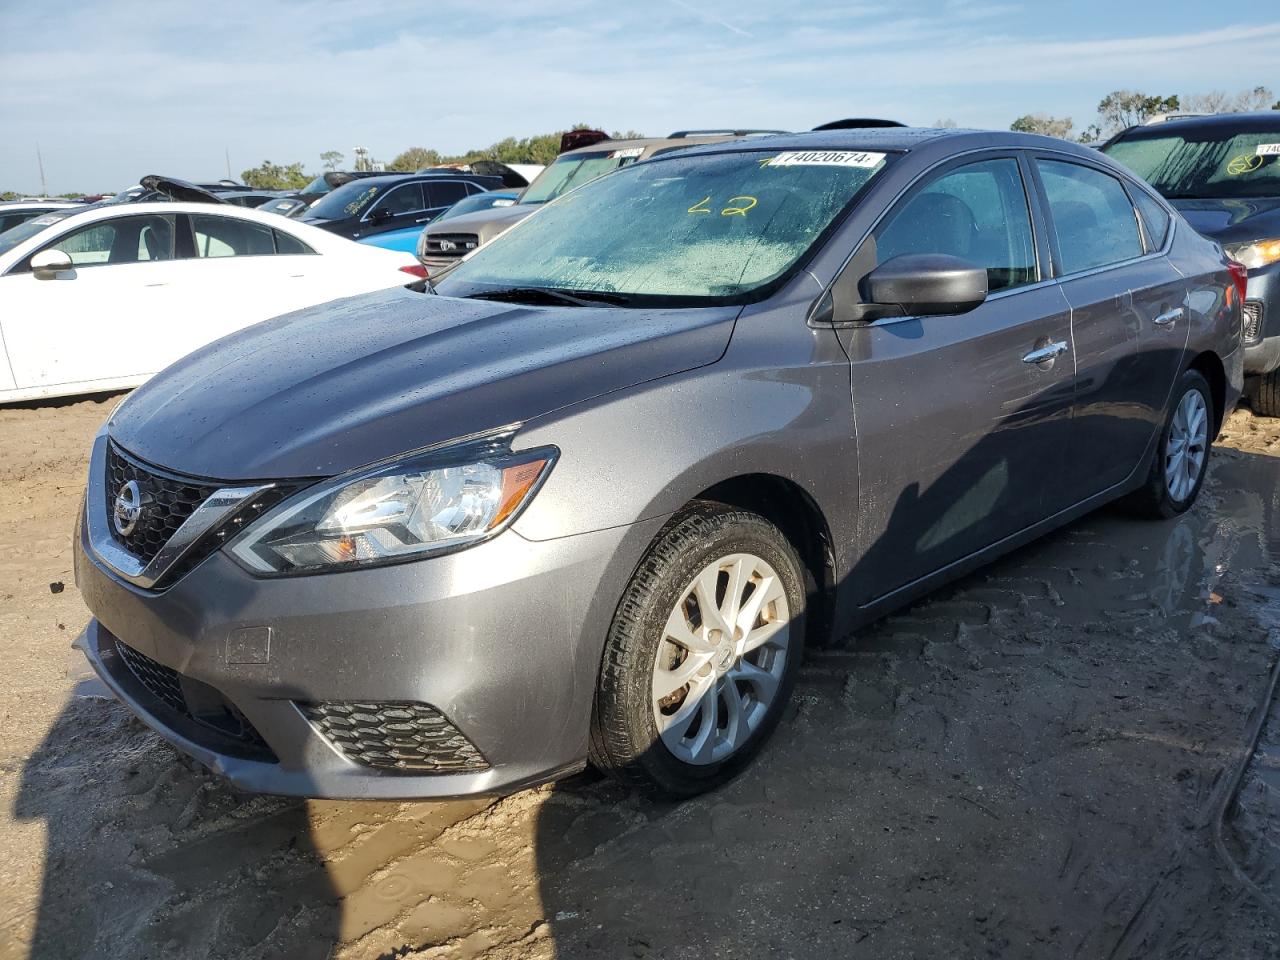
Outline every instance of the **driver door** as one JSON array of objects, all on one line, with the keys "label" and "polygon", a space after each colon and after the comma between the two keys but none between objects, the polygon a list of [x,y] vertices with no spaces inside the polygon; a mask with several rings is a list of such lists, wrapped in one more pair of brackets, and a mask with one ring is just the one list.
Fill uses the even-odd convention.
[{"label": "driver door", "polygon": [[[852,390],[861,469],[858,517],[861,559],[853,582],[861,604],[881,599],[1010,536],[1067,505],[1069,495],[1060,484],[1070,426],[1074,378],[1069,305],[1056,285],[1041,282],[1041,263],[1048,264],[1033,225],[1025,167],[1013,153],[953,163],[901,198],[846,267],[863,274],[899,254],[947,253],[988,268],[989,299],[970,313],[952,316],[891,318],[855,326],[842,332],[852,366]],[[1033,352],[1052,345],[1061,353],[1037,363]]]},{"label": "driver door", "polygon": [[390,190],[374,203],[361,222],[359,236],[366,236],[411,227],[420,221],[424,224],[428,216],[426,212],[427,207],[423,182],[412,182],[400,185]]}]

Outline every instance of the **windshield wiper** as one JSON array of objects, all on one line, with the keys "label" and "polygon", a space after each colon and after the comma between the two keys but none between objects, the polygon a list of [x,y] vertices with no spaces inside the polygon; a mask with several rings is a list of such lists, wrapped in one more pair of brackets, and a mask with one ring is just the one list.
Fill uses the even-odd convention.
[{"label": "windshield wiper", "polygon": [[592,306],[599,303],[618,305],[624,305],[630,302],[630,298],[622,295],[602,291],[584,290],[568,290],[548,287],[532,286],[519,286],[471,294],[466,298],[510,302],[535,302],[539,301],[578,306]]}]

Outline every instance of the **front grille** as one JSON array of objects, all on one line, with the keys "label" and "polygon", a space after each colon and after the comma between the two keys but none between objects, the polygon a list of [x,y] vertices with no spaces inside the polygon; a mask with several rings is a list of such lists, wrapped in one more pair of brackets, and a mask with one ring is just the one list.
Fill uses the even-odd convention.
[{"label": "front grille", "polygon": [[1260,301],[1251,300],[1243,302],[1242,317],[1243,339],[1247,342],[1253,342],[1259,340],[1261,335],[1263,314],[1263,306]]},{"label": "front grille", "polygon": [[[216,491],[229,484],[194,478],[159,469],[139,460],[111,442],[107,449],[106,479],[104,492],[108,528],[113,539],[145,564],[153,559],[188,518]],[[166,570],[155,586],[160,589],[183,577],[221,547],[247,525],[305,486],[309,481],[275,482],[208,532],[183,554],[179,560]],[[121,536],[113,521],[115,500],[122,486],[130,480],[136,481],[149,500],[129,536]]]},{"label": "front grille", "polygon": [[[108,446],[105,490],[106,508],[112,537],[133,555],[145,563],[150,562],[188,517],[212,494],[218,489],[218,485],[160,471],[133,458],[111,442]],[[127,536],[122,536],[111,521],[117,495],[124,484],[131,480],[136,482],[152,500],[142,512],[135,529]]]},{"label": "front grille", "polygon": [[322,702],[298,704],[299,708],[327,739],[347,758],[370,767],[408,772],[448,772],[486,769],[488,764],[475,746],[437,710],[425,704],[413,702],[388,701],[384,702]]},{"label": "front grille", "polygon": [[[145,655],[115,638],[115,647],[121,659],[138,682],[160,703],[183,718],[227,738],[239,747],[229,750],[248,758],[276,762],[275,756],[260,735],[240,710],[213,687],[185,676]],[[227,750],[225,740],[222,749]]]},{"label": "front grille", "polygon": [[423,245],[424,259],[450,262],[466,255],[479,245],[479,235],[464,233],[440,233],[425,235]]}]

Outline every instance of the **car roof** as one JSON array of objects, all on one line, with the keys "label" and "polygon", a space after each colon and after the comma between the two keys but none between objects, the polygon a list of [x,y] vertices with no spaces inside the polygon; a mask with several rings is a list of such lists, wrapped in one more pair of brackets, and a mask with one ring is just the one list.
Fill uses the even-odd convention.
[{"label": "car roof", "polygon": [[703,144],[723,142],[744,139],[754,140],[775,137],[776,133],[699,133],[692,131],[687,133],[678,131],[675,136],[604,140],[562,153],[559,157],[572,156],[576,154],[639,148],[648,153],[671,147],[690,147]]},{"label": "car roof", "polygon": [[494,178],[456,170],[449,169],[426,172],[391,174],[382,174],[370,177],[362,177],[357,181],[350,181],[334,189],[341,189],[357,182],[364,187],[371,185],[387,186],[417,180],[461,179],[465,180],[490,179]]},{"label": "car roof", "polygon": [[1280,129],[1280,111],[1259,111],[1246,113],[1230,113],[1199,116],[1169,117],[1161,121],[1134,126],[1119,133],[1112,139],[1155,139],[1174,131],[1238,131],[1242,132],[1275,130]]}]

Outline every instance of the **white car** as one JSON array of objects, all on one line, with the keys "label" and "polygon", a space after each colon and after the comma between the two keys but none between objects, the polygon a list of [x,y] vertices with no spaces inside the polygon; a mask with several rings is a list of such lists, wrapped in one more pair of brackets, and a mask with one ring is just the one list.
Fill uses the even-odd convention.
[{"label": "white car", "polygon": [[412,256],[359,244],[318,228],[270,214],[222,203],[146,202],[55,210],[0,234],[0,349],[0,402],[131,388],[194,349],[255,322],[319,303],[410,283],[423,274]]}]

